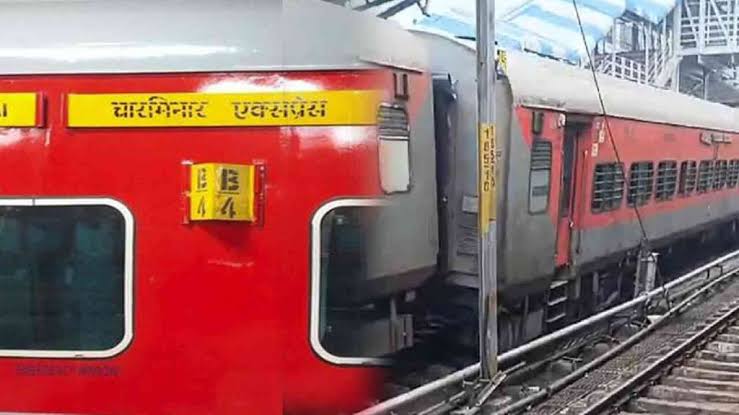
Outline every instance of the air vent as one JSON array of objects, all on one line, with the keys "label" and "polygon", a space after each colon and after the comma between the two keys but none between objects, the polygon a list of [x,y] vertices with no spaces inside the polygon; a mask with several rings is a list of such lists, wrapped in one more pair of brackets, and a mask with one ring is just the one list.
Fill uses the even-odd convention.
[{"label": "air vent", "polygon": [[529,213],[534,214],[546,212],[548,207],[550,187],[552,156],[552,147],[550,142],[543,140],[535,140],[532,146],[531,153],[531,157],[529,183]]},{"label": "air vent", "polygon": [[410,128],[407,114],[404,108],[400,106],[390,105],[384,104],[380,106],[378,114],[378,127],[379,137],[382,139],[391,139],[408,140],[410,137]]},{"label": "air vent", "polygon": [[531,154],[531,170],[547,170],[551,168],[552,158],[552,147],[550,142],[541,140],[536,140],[538,141],[534,141]]},{"label": "air vent", "polygon": [[410,192],[411,177],[410,130],[407,114],[403,106],[388,104],[381,104],[378,112],[379,166],[381,187],[386,194]]}]

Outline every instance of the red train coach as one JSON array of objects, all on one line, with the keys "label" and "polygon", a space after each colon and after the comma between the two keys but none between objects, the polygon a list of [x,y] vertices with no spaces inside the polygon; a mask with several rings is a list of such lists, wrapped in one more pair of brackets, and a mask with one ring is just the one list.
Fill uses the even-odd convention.
[{"label": "red train coach", "polygon": [[[598,74],[607,120],[590,71],[529,54],[508,53],[507,68],[497,91],[497,130],[499,165],[498,240],[499,341],[503,350],[633,296],[656,281],[636,277],[637,263],[650,257],[645,251],[657,252],[665,264],[678,263],[699,253],[737,242],[739,158],[739,114],[735,109],[681,94]],[[416,33],[431,51],[436,101],[437,143],[439,150],[440,197],[447,201],[440,211],[443,234],[441,245],[444,273],[450,285],[476,289],[474,233],[468,232],[474,219],[475,171],[475,148],[458,144],[475,138],[475,58],[474,43],[419,29]]]},{"label": "red train coach", "polygon": [[[391,24],[316,1],[266,0],[231,2],[4,2],[0,46],[0,167],[5,176],[0,203],[0,389],[0,411],[72,413],[165,414],[330,413],[354,408],[377,394],[375,369],[346,370],[327,363],[320,354],[329,355],[318,340],[310,347],[311,235],[327,214],[339,225],[350,225],[356,210],[390,200],[419,213],[418,219],[384,215],[378,228],[426,225],[436,202],[409,191],[408,163],[433,183],[433,158],[410,156],[408,140],[433,140],[431,124],[408,134],[408,120],[431,118],[430,77],[423,72],[424,50],[413,36]],[[386,265],[411,271],[421,265],[432,269],[436,251],[434,226],[426,243]],[[378,115],[387,119],[378,141]]]}]

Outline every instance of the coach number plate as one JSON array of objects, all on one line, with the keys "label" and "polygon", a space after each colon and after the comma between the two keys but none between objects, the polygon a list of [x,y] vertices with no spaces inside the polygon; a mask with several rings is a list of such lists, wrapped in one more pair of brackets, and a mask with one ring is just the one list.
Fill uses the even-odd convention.
[{"label": "coach number plate", "polygon": [[211,163],[194,164],[191,169],[190,212],[190,220],[195,221],[215,220],[230,221],[255,221],[254,201],[255,187],[255,165],[246,165]]}]

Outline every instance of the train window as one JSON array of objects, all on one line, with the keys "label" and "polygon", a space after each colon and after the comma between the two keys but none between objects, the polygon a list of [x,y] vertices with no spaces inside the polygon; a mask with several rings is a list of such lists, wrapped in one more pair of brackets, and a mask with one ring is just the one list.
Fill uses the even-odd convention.
[{"label": "train window", "polygon": [[654,164],[651,162],[638,162],[632,164],[630,168],[629,185],[627,199],[629,206],[638,206],[646,204],[652,196],[654,173]]},{"label": "train window", "polygon": [[680,170],[680,176],[678,188],[678,193],[686,196],[691,194],[695,190],[697,179],[697,163],[694,161],[685,161],[681,163]]},{"label": "train window", "polygon": [[623,165],[619,163],[602,163],[595,166],[593,186],[593,194],[591,204],[591,208],[594,213],[616,210],[620,207],[624,189],[624,184]]},{"label": "train window", "polygon": [[549,141],[536,139],[533,143],[531,153],[529,192],[529,212],[533,214],[545,212],[548,207],[550,187],[550,183],[552,159],[552,147]]},{"label": "train window", "polygon": [[319,209],[312,221],[312,272],[310,338],[313,349],[323,358],[334,363],[345,364],[371,364],[381,362],[384,357],[409,346],[412,341],[412,317],[399,305],[389,307],[381,292],[374,291],[387,286],[380,284],[387,275],[387,262],[382,260],[388,248],[381,237],[386,221],[393,216],[392,206],[385,206],[379,201],[363,199],[359,200],[342,200],[331,202]]},{"label": "train window", "polygon": [[726,184],[727,178],[727,160],[719,160],[715,162],[715,169],[713,188],[715,190],[719,190],[724,188]]},{"label": "train window", "polygon": [[673,161],[663,161],[658,164],[656,183],[655,198],[659,201],[665,201],[673,198],[677,185],[677,162]]},{"label": "train window", "polygon": [[386,194],[407,192],[410,190],[411,176],[410,153],[410,127],[407,113],[404,107],[398,105],[382,104],[378,110],[379,161],[380,181],[383,190]]},{"label": "train window", "polygon": [[28,200],[0,202],[0,259],[3,271],[0,277],[0,356],[41,357],[109,357],[121,350],[131,338],[131,289],[132,220],[128,211],[115,203],[73,201],[74,205],[65,205],[59,200]]},{"label": "train window", "polygon": [[714,169],[712,160],[702,160],[699,165],[698,176],[697,191],[700,193],[705,193],[709,191],[713,182]]},{"label": "train window", "polygon": [[729,162],[727,181],[727,186],[731,188],[735,188],[739,182],[739,160],[734,159]]}]

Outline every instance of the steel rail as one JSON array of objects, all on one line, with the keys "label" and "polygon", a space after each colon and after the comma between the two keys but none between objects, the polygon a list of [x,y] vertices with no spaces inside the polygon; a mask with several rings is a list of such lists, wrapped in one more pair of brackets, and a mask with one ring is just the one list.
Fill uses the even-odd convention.
[{"label": "steel rail", "polygon": [[[599,323],[620,313],[634,308],[643,304],[655,297],[680,285],[728,261],[739,257],[739,249],[707,263],[654,290],[645,293],[636,298],[571,325],[532,341],[498,356],[498,364],[502,365],[516,360],[529,353],[566,337],[583,329]],[[355,415],[383,415],[402,407],[430,394],[470,378],[479,374],[480,368],[479,362],[453,373],[356,413]],[[719,277],[735,271],[736,267],[731,270],[724,271]]]},{"label": "steel rail", "polygon": [[642,371],[633,376],[626,382],[594,404],[585,410],[582,414],[587,415],[598,414],[606,410],[610,406],[626,396],[638,386],[648,381],[653,376],[668,366],[672,362],[689,352],[693,348],[712,335],[720,331],[721,327],[737,316],[739,312],[739,305],[734,305],[730,310],[725,313],[715,321],[663,356]]},{"label": "steel rail", "polygon": [[679,313],[699,297],[707,292],[712,288],[736,274],[737,269],[733,269],[720,275],[674,307],[666,314],[662,316],[651,324],[633,335],[616,347],[607,351],[606,353],[591,361],[569,374],[536,393],[529,396],[519,401],[513,403],[500,410],[494,412],[494,415],[501,415],[517,413],[527,408],[544,400],[549,396],[563,389],[633,346],[638,343],[648,335],[652,333],[670,319]]}]

